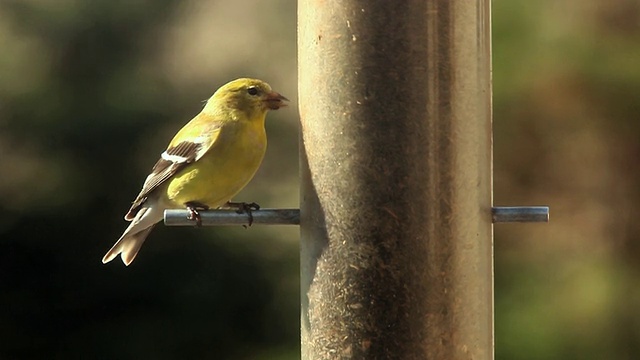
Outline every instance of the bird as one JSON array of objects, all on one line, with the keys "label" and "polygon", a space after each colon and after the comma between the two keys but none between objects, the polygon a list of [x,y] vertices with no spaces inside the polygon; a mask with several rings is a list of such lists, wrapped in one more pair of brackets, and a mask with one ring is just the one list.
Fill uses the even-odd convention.
[{"label": "bird", "polygon": [[124,265],[130,266],[153,227],[162,220],[165,209],[184,207],[190,211],[189,218],[200,225],[200,217],[198,211],[225,206],[236,206],[240,211],[260,208],[254,203],[232,203],[231,199],[247,185],[256,173],[265,155],[267,140],[265,129],[266,114],[270,110],[276,110],[287,105],[288,99],[272,89],[270,85],[260,79],[240,78],[224,84],[208,99],[202,111],[177,132],[148,175],[140,192],[133,202],[124,219],[131,223],[102,260],[103,265],[120,255]]}]

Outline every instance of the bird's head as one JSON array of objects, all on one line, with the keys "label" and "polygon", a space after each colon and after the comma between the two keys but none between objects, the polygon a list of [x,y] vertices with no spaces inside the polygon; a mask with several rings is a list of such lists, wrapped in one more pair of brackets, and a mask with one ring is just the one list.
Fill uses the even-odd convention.
[{"label": "bird's head", "polygon": [[220,87],[208,101],[205,110],[209,107],[231,109],[246,112],[251,118],[255,115],[265,113],[269,110],[276,110],[287,105],[287,98],[272,90],[269,84],[260,80],[248,78],[242,78],[232,81]]}]

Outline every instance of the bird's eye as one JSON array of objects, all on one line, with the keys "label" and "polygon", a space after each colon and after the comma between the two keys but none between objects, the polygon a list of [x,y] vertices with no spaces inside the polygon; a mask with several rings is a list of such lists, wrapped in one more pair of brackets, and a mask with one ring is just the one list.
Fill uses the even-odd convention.
[{"label": "bird's eye", "polygon": [[248,94],[254,96],[258,94],[258,89],[256,87],[252,86],[247,89]]}]

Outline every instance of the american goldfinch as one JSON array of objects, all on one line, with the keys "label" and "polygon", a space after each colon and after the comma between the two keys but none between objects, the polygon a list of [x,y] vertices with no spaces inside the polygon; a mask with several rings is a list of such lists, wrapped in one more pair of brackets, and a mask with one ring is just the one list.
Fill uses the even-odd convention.
[{"label": "american goldfinch", "polygon": [[286,105],[288,99],[276,92],[266,83],[258,79],[242,78],[230,82],[219,88],[207,102],[203,110],[181,129],[173,138],[145,180],[143,187],[124,219],[132,222],[111,249],[105,255],[101,262],[107,263],[120,254],[123,262],[127,266],[133,261],[146,238],[156,224],[163,219],[164,209],[185,207],[191,211],[192,218],[199,221],[197,210],[219,207],[227,203],[252,179],[264,157],[267,142],[264,124],[267,110],[276,110]]}]

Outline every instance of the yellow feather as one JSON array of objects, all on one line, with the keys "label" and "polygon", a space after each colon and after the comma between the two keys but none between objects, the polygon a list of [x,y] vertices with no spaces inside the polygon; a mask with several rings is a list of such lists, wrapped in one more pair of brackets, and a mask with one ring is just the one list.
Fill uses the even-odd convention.
[{"label": "yellow feather", "polygon": [[167,198],[175,207],[182,207],[186,202],[191,201],[206,204],[213,208],[219,207],[228,201],[245,187],[257,171],[266,151],[267,140],[264,125],[265,114],[256,119],[247,119],[236,121],[228,121],[221,127],[216,138],[202,158],[178,172],[168,185],[167,192]]},{"label": "yellow feather", "polygon": [[[286,98],[273,91],[268,84],[260,80],[243,78],[229,82],[216,91],[208,101],[204,109],[180,130],[171,141],[167,149],[171,149],[181,143],[196,143],[180,149],[199,149],[194,156],[177,157],[159,161],[157,165],[172,164],[159,167],[171,171],[162,173],[162,177],[148,177],[165,181],[152,183],[159,186],[144,187],[127,216],[132,222],[115,244],[103,258],[103,263],[109,262],[120,253],[126,266],[132,262],[145,239],[154,225],[161,220],[164,209],[184,207],[186,203],[194,202],[216,208],[224,204],[244,188],[252,178],[258,169],[266,151],[267,140],[264,126],[267,110],[275,110],[285,105]],[[179,159],[190,159],[188,163]]]}]

